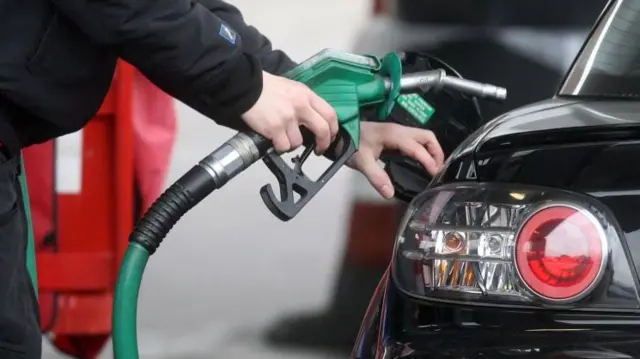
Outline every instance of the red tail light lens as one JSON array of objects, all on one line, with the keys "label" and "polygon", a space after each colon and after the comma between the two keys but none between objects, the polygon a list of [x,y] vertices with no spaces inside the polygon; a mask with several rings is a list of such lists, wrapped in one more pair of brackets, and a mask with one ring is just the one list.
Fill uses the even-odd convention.
[{"label": "red tail light lens", "polygon": [[476,305],[495,305],[556,307],[639,308],[640,304],[632,263],[627,256],[616,220],[601,202],[582,194],[546,188],[504,184],[454,183],[427,190],[416,197],[409,206],[398,233],[391,267],[395,285],[403,292],[416,298]]},{"label": "red tail light lens", "polygon": [[595,284],[603,271],[606,248],[606,238],[600,224],[590,213],[575,207],[566,205],[550,205],[537,210],[525,220],[516,238],[516,267],[525,285],[539,296],[552,301],[560,301],[571,300],[587,292]]}]

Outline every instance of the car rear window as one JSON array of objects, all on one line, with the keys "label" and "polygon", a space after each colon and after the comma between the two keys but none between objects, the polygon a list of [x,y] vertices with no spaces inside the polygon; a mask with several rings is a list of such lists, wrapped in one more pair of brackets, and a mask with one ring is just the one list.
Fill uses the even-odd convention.
[{"label": "car rear window", "polygon": [[621,98],[640,99],[640,0],[613,0],[609,4],[588,38],[568,74],[558,94],[566,96]]}]

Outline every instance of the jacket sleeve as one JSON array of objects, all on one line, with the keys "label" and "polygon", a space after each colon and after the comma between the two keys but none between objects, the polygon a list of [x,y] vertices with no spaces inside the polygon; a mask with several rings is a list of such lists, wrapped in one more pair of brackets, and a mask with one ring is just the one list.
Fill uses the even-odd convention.
[{"label": "jacket sleeve", "polygon": [[234,128],[242,127],[240,116],[254,105],[262,92],[262,70],[258,57],[245,49],[244,40],[237,29],[199,2],[192,0],[52,0],[59,12],[70,19],[94,42],[110,48],[119,56],[136,67],[164,91],[198,111],[224,125]]},{"label": "jacket sleeve", "polygon": [[239,33],[243,40],[243,50],[257,57],[261,63],[263,70],[272,74],[280,75],[295,67],[296,63],[286,54],[280,50],[274,49],[269,39],[258,31],[255,27],[246,24],[242,14],[236,7],[224,1],[214,0],[198,0],[207,8],[224,21],[232,26]]}]

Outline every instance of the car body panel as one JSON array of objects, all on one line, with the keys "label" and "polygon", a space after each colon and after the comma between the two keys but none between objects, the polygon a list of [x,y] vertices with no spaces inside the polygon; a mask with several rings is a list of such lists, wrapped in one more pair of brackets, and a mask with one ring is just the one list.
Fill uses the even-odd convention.
[{"label": "car body panel", "polygon": [[[489,142],[494,146],[499,146],[496,140],[508,141],[514,135],[534,133],[542,131],[559,130],[570,132],[577,127],[583,129],[589,127],[602,127],[609,128],[613,126],[640,125],[640,115],[637,102],[629,101],[588,101],[576,99],[555,98],[551,100],[544,101],[535,105],[536,113],[532,115],[523,116],[520,111],[510,113],[502,119],[500,125],[496,127],[484,137],[483,142],[479,144],[479,151]],[[560,102],[563,106],[557,106]],[[526,106],[523,110],[528,111]]]}]

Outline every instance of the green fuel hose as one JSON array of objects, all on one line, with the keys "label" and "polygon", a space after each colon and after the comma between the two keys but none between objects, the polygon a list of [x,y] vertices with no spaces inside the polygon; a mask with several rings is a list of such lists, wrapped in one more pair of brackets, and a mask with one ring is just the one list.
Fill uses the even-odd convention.
[{"label": "green fuel hose", "polygon": [[113,341],[115,358],[139,359],[139,354],[137,336],[137,306],[140,287],[144,271],[150,255],[148,251],[142,246],[136,243],[131,243],[128,247],[123,259],[120,270],[115,291],[115,296],[113,310]]},{"label": "green fuel hose", "polygon": [[20,158],[20,170],[19,181],[21,189],[21,194],[23,202],[24,212],[26,217],[28,242],[27,245],[27,257],[26,259],[27,267],[32,283],[36,295],[36,299],[39,295],[38,287],[37,268],[33,228],[33,224],[31,212],[30,200],[25,168],[24,164],[24,160],[21,153]]}]

